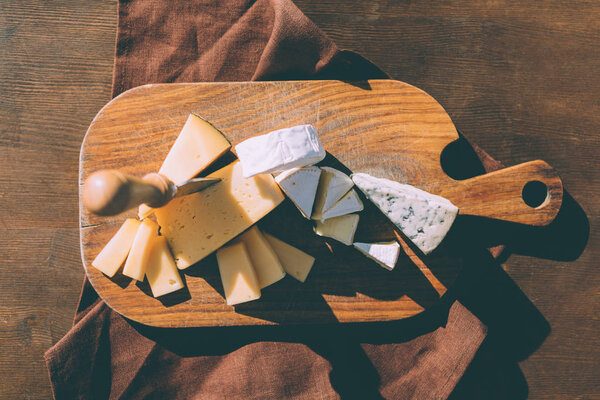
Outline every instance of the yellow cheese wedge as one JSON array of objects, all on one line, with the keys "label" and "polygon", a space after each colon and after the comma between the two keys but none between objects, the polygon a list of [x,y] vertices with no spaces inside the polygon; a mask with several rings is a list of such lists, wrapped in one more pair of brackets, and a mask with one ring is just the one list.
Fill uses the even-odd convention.
[{"label": "yellow cheese wedge", "polygon": [[137,231],[123,270],[123,274],[139,281],[143,281],[147,266],[151,243],[158,233],[158,225],[151,220],[144,219]]},{"label": "yellow cheese wedge", "polygon": [[354,236],[358,225],[359,215],[355,214],[349,214],[340,216],[328,219],[325,221],[317,221],[314,230],[318,235],[333,238],[349,246],[353,244]]},{"label": "yellow cheese wedge", "polygon": [[305,282],[306,279],[315,261],[315,258],[304,252],[290,245],[271,235],[264,233],[265,237],[277,255],[285,271],[286,272],[301,282]]},{"label": "yellow cheese wedge", "polygon": [[146,276],[148,280],[153,296],[158,297],[182,289],[184,285],[169,249],[166,239],[162,236],[154,237],[150,246],[150,250],[146,272]]},{"label": "yellow cheese wedge", "polygon": [[256,226],[254,226],[237,238],[234,242],[243,242],[248,253],[253,266],[261,289],[274,283],[280,280],[285,276],[285,272],[274,250]]},{"label": "yellow cheese wedge", "polygon": [[213,173],[209,177],[222,178],[220,182],[198,193],[174,199],[165,206],[155,210],[155,214],[161,229],[161,234],[166,237],[179,269],[183,269],[201,260],[247,229],[267,214],[283,201],[284,197],[271,174],[262,174],[243,179],[241,164],[237,161]]},{"label": "yellow cheese wedge", "polygon": [[123,224],[117,232],[105,246],[91,264],[109,277],[115,276],[114,275],[125,260],[129,252],[135,237],[137,231],[141,222],[135,219],[129,218]]},{"label": "yellow cheese wedge", "polygon": [[228,305],[234,305],[254,300],[260,298],[260,290],[257,278],[252,264],[244,243],[240,242],[219,249],[216,254],[218,265],[226,299]]}]

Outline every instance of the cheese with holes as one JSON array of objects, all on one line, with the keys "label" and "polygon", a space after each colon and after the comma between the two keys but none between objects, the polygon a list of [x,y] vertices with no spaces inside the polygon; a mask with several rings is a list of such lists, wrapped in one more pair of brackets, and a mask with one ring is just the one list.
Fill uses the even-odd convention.
[{"label": "cheese with holes", "polygon": [[363,204],[355,190],[353,188],[347,193],[336,203],[326,211],[322,213],[321,218],[323,221],[327,219],[352,213],[358,212],[363,210]]},{"label": "cheese with holes", "polygon": [[274,250],[256,226],[254,226],[237,238],[234,242],[243,242],[245,246],[253,266],[261,289],[274,283],[282,279],[285,275],[284,270]]},{"label": "cheese with holes", "polygon": [[144,219],[141,223],[137,231],[130,250],[123,270],[123,274],[139,281],[143,281],[148,263],[148,259],[152,242],[158,233],[158,227],[155,222],[149,219]]},{"label": "cheese with holes", "polygon": [[326,153],[313,126],[309,125],[299,125],[294,127],[277,130],[264,135],[249,138],[235,146],[236,153],[242,164],[244,172],[244,177],[250,177],[258,174],[282,171],[293,168],[311,165],[319,162],[324,159]]},{"label": "cheese with holes", "polygon": [[309,218],[311,216],[321,173],[321,168],[314,166],[297,168],[289,170],[283,172],[276,177],[276,181],[287,196],[301,212],[304,217]]},{"label": "cheese with holes", "polygon": [[354,236],[358,225],[359,217],[357,214],[348,214],[341,216],[332,218],[325,221],[316,221],[315,231],[318,235],[332,238],[337,240],[346,245],[351,246],[353,242]]},{"label": "cheese with holes", "polygon": [[250,178],[243,178],[241,164],[237,161],[213,173],[209,177],[220,178],[221,181],[197,193],[174,199],[164,206],[155,210],[155,214],[161,229],[161,234],[166,237],[179,269],[184,269],[201,260],[234,238],[262,218],[284,200],[284,196],[270,174],[263,174]]},{"label": "cheese with holes", "polygon": [[226,299],[228,305],[234,305],[254,300],[259,299],[261,294],[257,278],[252,264],[244,243],[240,242],[222,248],[217,251],[216,257]]},{"label": "cheese with holes", "polygon": [[[209,166],[231,148],[231,144],[224,135],[209,122],[202,118],[194,114],[190,114],[184,126],[165,159],[159,171],[159,173],[165,176],[177,184],[182,183],[194,177]],[[152,213],[153,209],[144,204],[140,206],[138,213],[140,218],[144,218]]]},{"label": "cheese with holes", "polygon": [[322,214],[325,212],[341,199],[354,185],[351,179],[347,175],[340,171],[329,167],[321,167],[322,170],[313,211],[312,219],[318,220],[322,219]]},{"label": "cheese with holes", "polygon": [[400,246],[398,242],[395,241],[391,242],[367,243],[358,242],[354,243],[354,247],[369,258],[376,262],[387,270],[393,270],[400,254]]},{"label": "cheese with holes", "polygon": [[458,213],[458,208],[445,198],[432,194],[409,185],[399,183],[388,179],[378,178],[362,173],[352,174],[352,179],[358,188],[424,253],[429,254],[439,245],[452,225]]},{"label": "cheese with holes", "polygon": [[148,265],[146,270],[146,274],[153,296],[157,297],[165,295],[184,288],[183,282],[169,249],[166,239],[162,236],[156,236],[152,242],[148,259]]},{"label": "cheese with holes", "polygon": [[93,266],[109,277],[112,277],[116,273],[127,257],[135,237],[137,231],[141,222],[135,219],[129,218],[123,224],[117,232],[96,257],[92,263]]},{"label": "cheese with holes", "polygon": [[277,255],[286,273],[290,275],[301,282],[305,282],[305,281],[315,262],[315,258],[291,245],[282,241],[274,236],[264,233],[265,237],[268,241]]}]

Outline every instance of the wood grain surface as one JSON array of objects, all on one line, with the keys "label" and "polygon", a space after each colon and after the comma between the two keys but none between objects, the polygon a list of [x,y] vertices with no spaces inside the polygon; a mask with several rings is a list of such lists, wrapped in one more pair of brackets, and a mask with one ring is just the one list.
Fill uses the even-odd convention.
[{"label": "wood grain surface", "polygon": [[[489,238],[508,242],[514,254],[502,263],[472,271],[480,288],[463,300],[489,326],[489,337],[453,395],[455,399],[505,398],[518,399],[590,399],[599,397],[600,346],[598,342],[600,277],[596,269],[600,255],[600,174],[598,167],[600,115],[597,97],[600,92],[600,53],[596,50],[600,37],[600,6],[595,1],[495,2],[480,0],[443,2],[296,0],[298,7],[342,47],[355,50],[374,61],[394,78],[413,84],[436,98],[448,112],[458,129],[507,166],[541,158],[559,170],[567,193],[563,207],[572,211],[548,229],[520,232],[509,237]],[[116,20],[115,0],[77,1],[6,0],[0,3],[0,217],[5,239],[0,244],[0,372],[5,379],[0,387],[0,398],[48,399],[51,395],[42,353],[61,338],[71,326],[82,277],[79,244],[77,198],[78,155],[83,136],[94,116],[110,98]],[[535,321],[546,322],[549,332],[540,335]],[[510,292],[516,300],[506,301]]]},{"label": "wood grain surface", "polygon": [[[461,209],[461,215],[472,215],[531,225],[546,225],[552,222],[562,203],[562,183],[555,171],[543,161],[531,162],[461,181],[450,178],[442,169],[441,158],[445,149],[459,138],[454,125],[442,107],[431,97],[414,86],[391,80],[374,80],[364,82],[316,81],[172,84],[154,84],[131,89],[108,103],[94,119],[83,141],[80,159],[80,188],[92,173],[104,168],[118,168],[120,172],[140,177],[151,171],[158,171],[190,112],[203,116],[225,134],[233,146],[247,138],[290,126],[309,123],[315,127],[329,156],[323,163],[350,173],[361,172],[414,185],[435,194],[442,194]],[[177,327],[387,321],[411,317],[434,303],[434,299],[423,301],[432,289],[442,296],[453,282],[462,264],[458,254],[452,259],[444,248],[420,259],[413,251],[402,255],[393,272],[387,273],[353,249],[310,233],[310,226],[293,207],[277,207],[260,226],[316,257],[317,261],[304,285],[289,279],[265,289],[261,300],[234,307],[226,305],[215,258],[210,256],[185,271],[186,289],[162,299],[152,298],[146,282],[133,282],[120,274],[110,279],[90,264],[127,217],[135,217],[136,209],[111,218],[94,215],[84,208],[80,190],[81,249],[85,269],[95,289],[114,310],[135,321],[154,326]],[[364,237],[369,231],[371,240],[390,241],[397,236],[384,216],[373,208],[362,213],[356,237]],[[536,208],[528,206],[522,198],[523,187],[530,182],[542,182],[548,189],[547,200]],[[402,240],[402,248],[409,248],[409,242]]]}]

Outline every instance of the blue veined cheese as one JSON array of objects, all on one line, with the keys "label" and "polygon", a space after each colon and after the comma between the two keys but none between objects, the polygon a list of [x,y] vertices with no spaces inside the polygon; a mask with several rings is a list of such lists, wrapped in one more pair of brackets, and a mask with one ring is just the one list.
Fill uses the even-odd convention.
[{"label": "blue veined cheese", "polygon": [[444,238],[452,225],[458,213],[458,208],[448,200],[440,196],[434,195],[406,184],[402,184],[388,179],[378,178],[362,173],[352,174],[352,179],[356,186],[424,253],[429,254],[436,248]]},{"label": "blue veined cheese", "polygon": [[272,173],[298,167],[308,166],[319,162],[325,158],[326,152],[320,141],[316,129],[311,125],[300,125],[294,127],[277,130],[264,135],[249,138],[235,146],[235,150],[243,168],[243,177],[248,178],[261,173]]}]

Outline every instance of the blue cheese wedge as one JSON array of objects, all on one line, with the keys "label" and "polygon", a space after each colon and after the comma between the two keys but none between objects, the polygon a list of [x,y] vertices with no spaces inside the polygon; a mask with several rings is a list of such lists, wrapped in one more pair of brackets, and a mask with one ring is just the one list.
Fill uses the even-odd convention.
[{"label": "blue cheese wedge", "polygon": [[409,185],[399,183],[388,179],[378,178],[362,173],[352,174],[352,179],[357,187],[421,250],[425,254],[431,253],[441,242],[452,225],[458,213],[458,208],[448,200],[440,196],[434,195]]},{"label": "blue cheese wedge", "polygon": [[304,217],[310,219],[315,199],[321,173],[321,168],[314,166],[298,168],[285,171],[278,175],[275,180],[281,189],[300,211]]},{"label": "blue cheese wedge", "polygon": [[235,150],[243,168],[243,177],[248,178],[258,174],[278,172],[293,168],[307,166],[317,163],[325,158],[326,152],[320,141],[316,129],[311,125],[300,125],[275,131],[248,139],[235,146]]},{"label": "blue cheese wedge", "polygon": [[332,218],[325,221],[317,221],[314,229],[315,233],[321,236],[329,237],[339,241],[344,244],[350,246],[352,245],[354,237],[359,221],[359,216],[356,214],[349,214]]},{"label": "blue cheese wedge", "polygon": [[339,201],[354,185],[349,176],[340,171],[330,167],[321,167],[321,175],[317,192],[313,213],[311,218],[315,220],[321,220],[323,217],[323,213],[327,211]]},{"label": "blue cheese wedge", "polygon": [[323,213],[322,212],[321,220],[325,220],[331,218],[357,212],[362,211],[364,207],[362,202],[358,196],[357,192],[353,189],[352,189],[347,193],[336,203],[333,206]]},{"label": "blue cheese wedge", "polygon": [[395,266],[400,253],[400,246],[398,242],[394,241],[392,242],[364,243],[360,242],[355,242],[354,247],[369,258],[373,260],[386,269],[391,271]]}]

